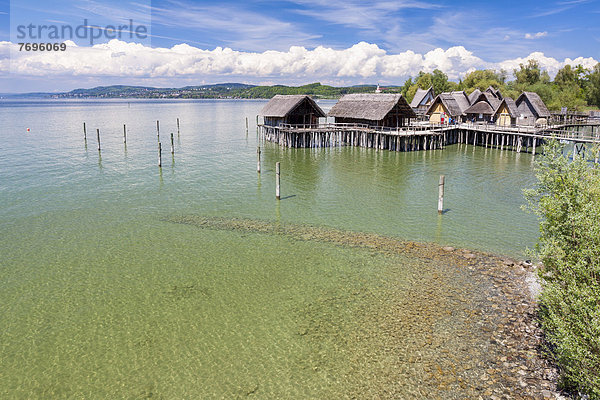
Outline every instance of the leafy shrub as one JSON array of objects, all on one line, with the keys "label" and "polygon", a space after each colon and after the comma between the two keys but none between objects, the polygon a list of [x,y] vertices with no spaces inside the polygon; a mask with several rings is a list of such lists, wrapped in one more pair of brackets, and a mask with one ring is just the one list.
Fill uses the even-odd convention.
[{"label": "leafy shrub", "polygon": [[592,399],[600,399],[600,170],[592,161],[576,155],[571,162],[563,154],[563,147],[556,141],[551,141],[544,147],[544,154],[536,162],[537,186],[524,192],[528,203],[527,208],[540,216],[540,237],[536,250],[543,264],[539,271],[543,289],[540,299],[541,322],[552,353],[560,369],[562,386],[566,389],[587,393]]}]

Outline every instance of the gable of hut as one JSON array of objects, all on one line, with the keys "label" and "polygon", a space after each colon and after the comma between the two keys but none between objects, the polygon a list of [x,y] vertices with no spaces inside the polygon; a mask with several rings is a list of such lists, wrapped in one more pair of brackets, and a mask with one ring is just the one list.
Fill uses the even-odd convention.
[{"label": "gable of hut", "polygon": [[424,115],[429,107],[435,99],[435,95],[432,87],[426,90],[418,88],[410,104],[411,108],[414,110],[417,115]]}]

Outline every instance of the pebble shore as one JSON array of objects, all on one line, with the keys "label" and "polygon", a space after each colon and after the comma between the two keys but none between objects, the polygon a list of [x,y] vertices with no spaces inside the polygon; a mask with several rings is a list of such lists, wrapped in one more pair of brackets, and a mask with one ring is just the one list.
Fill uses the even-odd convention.
[{"label": "pebble shore", "polygon": [[[537,311],[536,297],[540,289],[535,277],[535,265],[487,253],[441,246],[436,244],[405,241],[376,234],[355,232],[312,226],[243,219],[229,219],[187,215],[164,218],[167,222],[191,225],[201,228],[284,235],[296,240],[328,242],[339,246],[364,248],[389,257],[408,257],[424,261],[422,275],[429,285],[415,285],[410,294],[410,302],[396,299],[392,288],[382,296],[374,294],[370,301],[383,303],[381,307],[369,311],[368,326],[377,327],[359,332],[353,337],[338,338],[347,346],[353,345],[357,353],[356,379],[360,384],[348,387],[351,398],[408,398],[540,399],[566,399],[557,388],[558,371],[544,355],[543,336],[536,319]],[[315,318],[299,333],[316,346],[335,335],[335,328],[326,337],[319,332],[322,322]],[[360,362],[387,359],[374,369],[371,377],[361,376]],[[461,283],[451,286],[446,284],[454,276],[464,279],[465,290],[455,289]],[[314,366],[315,371],[326,369],[325,363]],[[367,379],[377,383],[372,387],[366,384]],[[405,382],[419,380],[416,387]],[[412,332],[410,340],[406,338],[406,332]]]}]

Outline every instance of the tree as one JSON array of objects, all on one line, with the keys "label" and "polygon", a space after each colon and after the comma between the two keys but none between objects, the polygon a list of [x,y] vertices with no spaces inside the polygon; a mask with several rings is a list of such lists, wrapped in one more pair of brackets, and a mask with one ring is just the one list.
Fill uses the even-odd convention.
[{"label": "tree", "polygon": [[548,103],[549,109],[559,109],[562,107],[566,107],[570,110],[581,110],[586,104],[584,92],[575,81],[568,84],[555,85],[552,101]]},{"label": "tree", "polygon": [[577,82],[577,76],[576,71],[572,69],[570,65],[566,65],[558,71],[554,79],[554,83],[562,87],[570,85]]},{"label": "tree", "polygon": [[439,93],[451,91],[455,86],[448,80],[448,76],[440,70],[436,69],[432,72],[432,77],[431,79],[434,92],[439,94]]},{"label": "tree", "polygon": [[542,72],[537,60],[532,60],[530,59],[526,65],[520,63],[520,70],[514,69],[514,75],[516,79],[516,83],[522,85],[532,85],[538,83],[541,79]]},{"label": "tree", "polygon": [[553,139],[544,148],[544,154],[536,163],[537,186],[524,192],[529,205],[525,207],[540,216],[540,236],[536,249],[543,265],[538,271],[543,288],[539,301],[541,322],[546,337],[551,345],[550,350],[560,367],[562,387],[586,393],[593,399],[600,399],[600,223],[600,170],[583,157],[575,157],[571,163],[563,154],[563,147]]},{"label": "tree", "polygon": [[[412,97],[409,99],[407,95],[408,92],[413,83],[411,77],[409,77],[405,82],[401,89],[401,92],[402,94],[408,102],[411,102],[412,101]],[[414,93],[413,96],[414,98]]]},{"label": "tree", "polygon": [[598,63],[587,76],[587,99],[588,103],[596,106],[600,108],[600,63]]},{"label": "tree", "polygon": [[417,89],[426,89],[433,87],[434,92],[437,94],[454,90],[458,85],[454,82],[450,82],[447,75],[440,70],[436,69],[431,73],[419,72],[419,74],[412,85],[407,89],[406,96],[407,101],[411,101],[416,93]]},{"label": "tree", "polygon": [[460,86],[460,88],[468,93],[470,93],[476,89],[483,91],[487,89],[490,86],[501,90],[504,85],[504,81],[505,77],[495,71],[491,70],[476,70],[466,75]]},{"label": "tree", "polygon": [[552,86],[547,83],[541,82],[543,81],[538,81],[537,83],[524,88],[523,90],[531,91],[537,93],[546,105],[551,104],[554,98],[554,92]]}]

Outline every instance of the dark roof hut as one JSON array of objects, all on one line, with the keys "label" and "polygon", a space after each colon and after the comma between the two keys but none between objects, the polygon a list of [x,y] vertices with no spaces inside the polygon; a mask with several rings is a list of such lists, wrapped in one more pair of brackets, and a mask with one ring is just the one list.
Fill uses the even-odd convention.
[{"label": "dark roof hut", "polygon": [[551,117],[551,114],[542,100],[538,94],[534,92],[523,92],[517,99],[515,103],[518,109],[519,113],[526,117],[531,116],[536,119],[543,118],[547,118]]},{"label": "dark roof hut", "polygon": [[469,96],[468,94],[469,102],[471,105],[475,104],[476,100],[478,99],[482,92],[478,89],[476,88]]},{"label": "dark roof hut", "polygon": [[470,107],[471,104],[468,97],[464,91],[455,91],[451,92],[451,94],[454,98],[458,104],[464,114],[465,110]]},{"label": "dark roof hut", "polygon": [[283,124],[300,125],[314,125],[318,124],[318,118],[326,116],[325,112],[320,108],[312,98],[306,95],[275,95],[262,109],[261,114],[264,118],[265,125],[275,126]]},{"label": "dark roof hut", "polygon": [[497,97],[490,93],[486,91],[486,92],[481,93],[478,97],[474,99],[471,105],[475,105],[479,102],[483,101],[489,104],[492,109],[495,110],[497,109],[501,102]]},{"label": "dark roof hut", "polygon": [[331,117],[335,117],[335,123],[365,124],[372,126],[401,127],[408,124],[410,118],[415,118],[416,114],[405,99],[401,94],[346,94],[332,108],[328,114]]},{"label": "dark roof hut", "polygon": [[435,94],[432,87],[430,87],[426,90],[418,88],[410,104],[411,108],[414,110],[417,115],[424,115],[427,110],[435,98]]},{"label": "dark roof hut", "polygon": [[465,112],[467,119],[471,120],[482,121],[489,121],[494,114],[494,110],[488,102],[484,101],[479,101],[473,105],[468,108]]},{"label": "dark roof hut", "polygon": [[499,90],[496,89],[490,85],[486,90],[485,92],[492,94],[493,96],[499,100],[502,100],[503,98]]},{"label": "dark roof hut", "polygon": [[465,109],[465,114],[469,115],[470,114],[481,114],[490,115],[490,116],[494,114],[494,110],[492,108],[488,103],[484,101],[481,101],[471,106],[466,110]]}]

